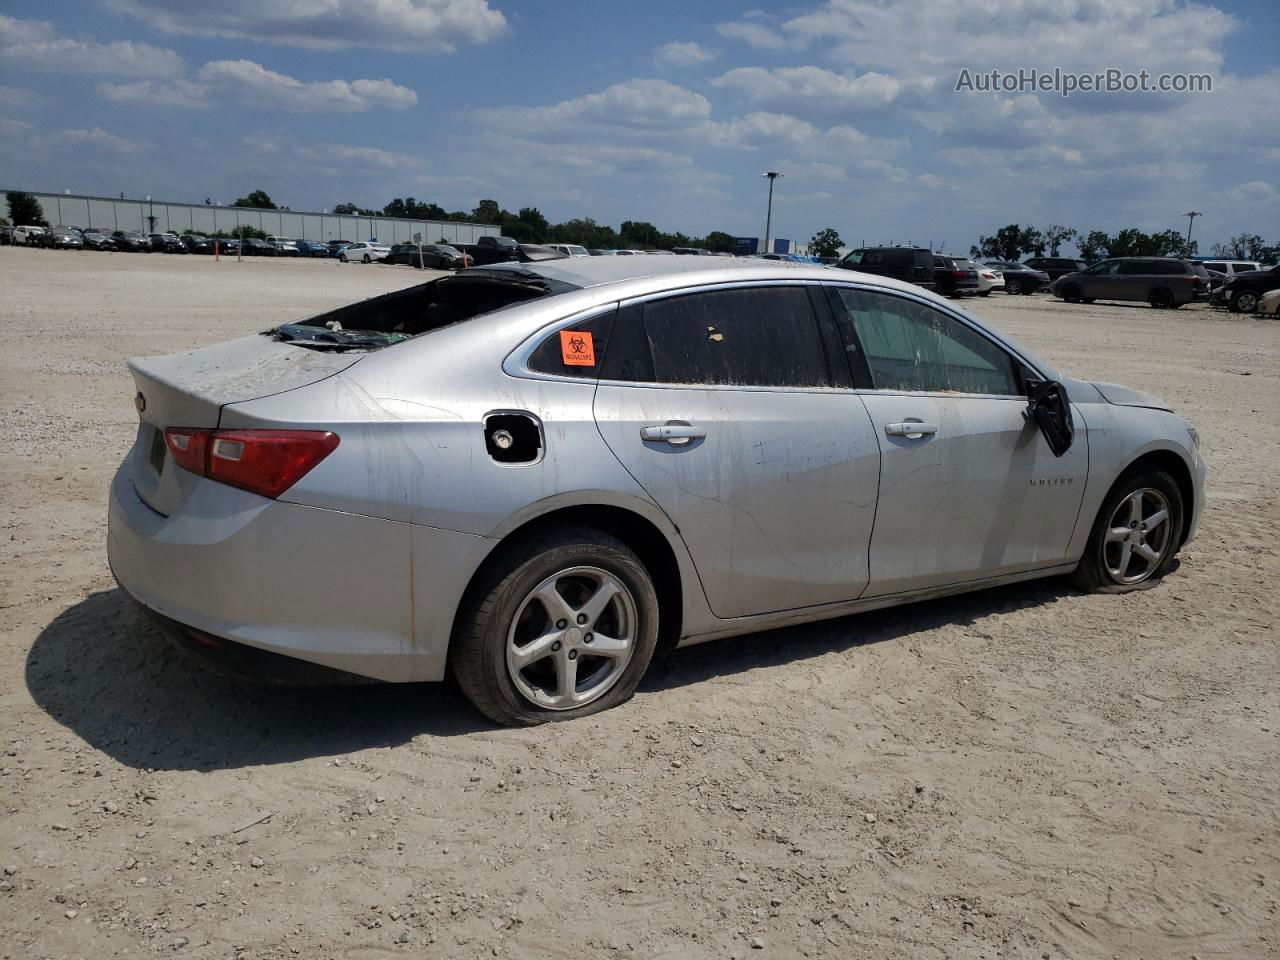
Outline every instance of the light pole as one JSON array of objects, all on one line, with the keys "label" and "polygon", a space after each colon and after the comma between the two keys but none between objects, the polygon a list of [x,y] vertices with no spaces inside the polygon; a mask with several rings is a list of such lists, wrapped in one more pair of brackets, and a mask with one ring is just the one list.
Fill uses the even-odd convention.
[{"label": "light pole", "polygon": [[1185,252],[1188,257],[1191,253],[1191,235],[1192,227],[1195,217],[1202,215],[1199,211],[1190,210],[1182,215],[1189,217],[1188,230],[1185,245]]},{"label": "light pole", "polygon": [[763,174],[769,181],[769,187],[766,226],[763,253],[770,253],[769,247],[771,230],[771,223],[772,201],[774,185],[774,181],[779,178],[785,175],[775,171],[770,171]]}]

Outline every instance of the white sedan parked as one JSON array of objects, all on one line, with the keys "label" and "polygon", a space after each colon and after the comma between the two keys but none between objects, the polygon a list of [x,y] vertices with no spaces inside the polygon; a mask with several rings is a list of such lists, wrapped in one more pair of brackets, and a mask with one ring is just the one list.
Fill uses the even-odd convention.
[{"label": "white sedan parked", "polygon": [[357,261],[367,263],[384,260],[390,251],[390,246],[367,242],[357,242],[343,249],[338,258],[342,262],[350,262]]}]

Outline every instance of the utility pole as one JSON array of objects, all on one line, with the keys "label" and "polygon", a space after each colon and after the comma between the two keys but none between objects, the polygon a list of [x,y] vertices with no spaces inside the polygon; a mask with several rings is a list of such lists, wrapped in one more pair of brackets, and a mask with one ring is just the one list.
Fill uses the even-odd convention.
[{"label": "utility pole", "polygon": [[765,235],[764,240],[764,249],[760,252],[767,253],[771,252],[769,248],[771,229],[771,222],[772,202],[774,183],[776,179],[784,176],[784,174],[774,171],[770,171],[763,174],[769,181],[768,203]]},{"label": "utility pole", "polygon": [[1191,232],[1195,217],[1202,215],[1199,211],[1190,210],[1182,215],[1189,217],[1188,229],[1185,244],[1185,253],[1189,256],[1191,252]]}]

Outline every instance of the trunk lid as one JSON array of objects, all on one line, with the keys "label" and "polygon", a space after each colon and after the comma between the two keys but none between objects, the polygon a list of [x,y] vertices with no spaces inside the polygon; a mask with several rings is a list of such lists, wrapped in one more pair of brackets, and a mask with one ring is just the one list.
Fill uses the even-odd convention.
[{"label": "trunk lid", "polygon": [[134,485],[140,497],[157,512],[170,516],[200,479],[176,466],[164,444],[163,432],[166,427],[217,428],[222,406],[285,392],[324,379],[350,367],[364,355],[360,353],[313,350],[259,335],[253,335],[201,349],[167,356],[131,358],[128,362],[136,387],[135,403],[140,420],[132,455]]}]

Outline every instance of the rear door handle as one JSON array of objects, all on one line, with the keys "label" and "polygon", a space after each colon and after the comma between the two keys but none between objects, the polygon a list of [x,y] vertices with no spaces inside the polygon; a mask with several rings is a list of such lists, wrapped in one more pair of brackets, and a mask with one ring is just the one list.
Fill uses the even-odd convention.
[{"label": "rear door handle", "polygon": [[706,437],[705,429],[694,426],[687,422],[674,420],[662,425],[643,426],[640,431],[642,440],[648,442],[665,442],[673,446],[687,445],[696,439],[702,439]]},{"label": "rear door handle", "polygon": [[890,423],[885,425],[885,433],[889,436],[898,436],[912,438],[935,435],[938,431],[937,425],[916,421],[908,421],[906,422]]}]

